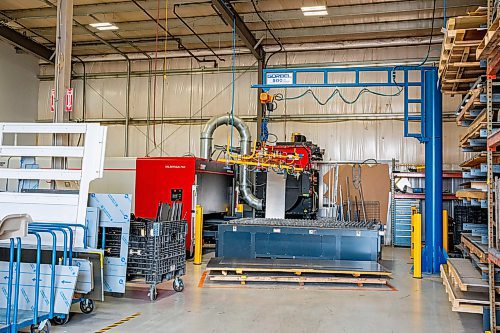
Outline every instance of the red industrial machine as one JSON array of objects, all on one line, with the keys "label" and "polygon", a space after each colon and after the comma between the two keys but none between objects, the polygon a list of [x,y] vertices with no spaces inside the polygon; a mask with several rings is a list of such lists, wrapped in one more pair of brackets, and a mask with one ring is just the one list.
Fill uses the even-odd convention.
[{"label": "red industrial machine", "polygon": [[[298,156],[298,158],[292,164],[295,169],[299,168],[303,170],[297,174],[288,172],[286,177],[285,194],[285,218],[298,219],[315,219],[319,206],[319,177],[318,170],[314,169],[311,165],[313,161],[321,161],[323,158],[323,151],[316,145],[306,139],[306,137],[298,133],[293,133],[291,142],[278,142],[274,145],[265,146],[269,153],[275,153]],[[268,194],[267,187],[267,172],[261,172],[256,174],[256,196],[260,199],[265,200]],[[266,216],[265,209],[256,211],[256,217],[262,217]]]},{"label": "red industrial machine", "polygon": [[196,205],[201,205],[205,216],[219,216],[232,215],[236,200],[234,196],[234,171],[232,167],[225,164],[194,157],[147,157],[137,159],[136,166],[135,211],[136,216],[146,218],[155,218],[159,203],[182,203],[182,218],[188,222],[188,234],[186,238],[186,248],[189,254],[193,254],[195,213]]}]

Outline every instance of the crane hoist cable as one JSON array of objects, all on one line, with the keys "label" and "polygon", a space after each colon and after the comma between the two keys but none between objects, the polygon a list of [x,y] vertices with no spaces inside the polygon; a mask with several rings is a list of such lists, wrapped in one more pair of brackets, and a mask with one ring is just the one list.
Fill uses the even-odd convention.
[{"label": "crane hoist cable", "polygon": [[347,104],[355,104],[360,98],[363,94],[368,93],[378,96],[391,97],[399,96],[403,90],[404,87],[398,86],[398,92],[388,94],[371,90],[372,89],[365,88],[361,89],[353,100],[349,100],[342,95],[341,91],[337,88],[328,96],[326,100],[322,101],[315,94],[311,89],[307,89],[306,91],[299,95],[290,97],[285,97],[280,93],[275,95],[275,101],[290,100],[294,100],[299,99],[309,94],[315,99],[317,103],[323,106],[330,102],[337,94],[343,102]]}]

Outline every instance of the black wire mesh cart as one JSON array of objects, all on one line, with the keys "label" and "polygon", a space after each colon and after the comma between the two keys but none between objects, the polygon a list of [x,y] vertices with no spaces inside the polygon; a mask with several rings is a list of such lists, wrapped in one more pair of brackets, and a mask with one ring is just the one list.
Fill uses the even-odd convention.
[{"label": "black wire mesh cart", "polygon": [[155,221],[137,218],[136,220],[131,222],[129,245],[129,258],[127,270],[128,280],[139,278],[144,278],[146,283],[150,285],[149,295],[151,302],[157,299],[157,285],[165,281],[173,280],[173,289],[177,292],[182,292],[184,288],[184,284],[181,277],[185,274],[186,268],[186,244],[187,225],[186,221],[176,220]]}]

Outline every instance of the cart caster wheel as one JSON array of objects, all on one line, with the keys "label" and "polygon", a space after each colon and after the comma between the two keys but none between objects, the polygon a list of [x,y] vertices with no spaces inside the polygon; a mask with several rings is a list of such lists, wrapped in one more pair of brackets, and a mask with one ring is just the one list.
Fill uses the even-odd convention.
[{"label": "cart caster wheel", "polygon": [[44,327],[40,328],[40,325],[31,325],[30,330],[31,333],[50,333],[50,322],[47,320],[43,326]]},{"label": "cart caster wheel", "polygon": [[157,298],[158,294],[156,286],[151,286],[150,290],[148,294],[149,298],[150,296],[150,301],[155,301]]},{"label": "cart caster wheel", "polygon": [[56,316],[53,318],[52,319],[52,323],[55,325],[64,325],[68,323],[70,319],[70,315],[68,314],[64,316]]},{"label": "cart caster wheel", "polygon": [[183,280],[179,278],[175,278],[173,282],[173,289],[177,292],[182,292],[184,289],[184,285]]},{"label": "cart caster wheel", "polygon": [[93,312],[94,310],[94,301],[90,299],[85,299],[80,302],[80,310],[85,314],[89,314]]}]

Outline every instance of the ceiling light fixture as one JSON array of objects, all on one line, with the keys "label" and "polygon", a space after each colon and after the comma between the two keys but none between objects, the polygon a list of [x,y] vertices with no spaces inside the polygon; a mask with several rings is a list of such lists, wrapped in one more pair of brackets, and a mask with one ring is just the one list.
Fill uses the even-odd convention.
[{"label": "ceiling light fixture", "polygon": [[97,29],[102,31],[111,30],[116,30],[120,29],[118,27],[114,25],[112,25],[108,26],[98,27]]},{"label": "ceiling light fixture", "polygon": [[111,23],[107,22],[102,22],[98,23],[93,23],[89,24],[90,26],[99,30],[105,31],[106,30],[118,30],[119,28],[115,25]]},{"label": "ceiling light fixture", "polygon": [[100,22],[98,23],[94,23],[88,24],[92,27],[97,28],[101,27],[112,26],[112,24],[108,22]]},{"label": "ceiling light fixture", "polygon": [[326,6],[322,5],[318,6],[311,6],[301,7],[301,11],[303,12],[304,16],[323,16],[328,15],[327,9]]},{"label": "ceiling light fixture", "polygon": [[328,12],[325,10],[321,10],[323,11],[307,11],[303,12],[304,16],[324,16],[328,15]]},{"label": "ceiling light fixture", "polygon": [[318,11],[326,11],[326,6],[322,5],[318,6],[315,6],[301,7],[301,9],[303,12]]}]

